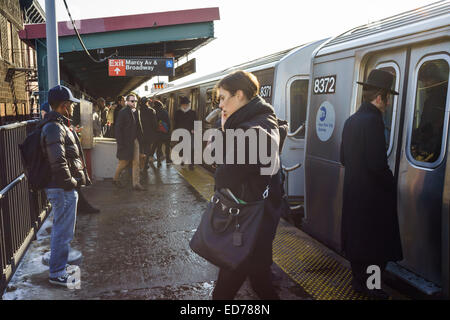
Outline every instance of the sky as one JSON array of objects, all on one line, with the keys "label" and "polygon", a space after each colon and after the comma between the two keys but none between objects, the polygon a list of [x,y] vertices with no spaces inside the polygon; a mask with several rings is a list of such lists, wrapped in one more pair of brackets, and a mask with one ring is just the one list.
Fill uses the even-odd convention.
[{"label": "sky", "polygon": [[[316,40],[338,35],[355,27],[376,21],[403,12],[436,2],[436,0],[317,0],[310,1],[298,0],[164,0],[157,1],[148,0],[66,0],[71,13],[74,20],[157,12],[213,7],[219,7],[220,15],[220,20],[214,22],[214,31],[216,39],[200,49],[188,58],[196,58],[197,72],[191,76],[185,77],[174,83],[180,83],[254,59]],[[57,21],[65,21],[69,20],[64,4],[62,0],[56,0]],[[41,6],[45,11],[45,0],[38,0]],[[137,90],[140,95],[146,95],[142,87]],[[187,59],[181,59],[180,64],[184,63]],[[157,82],[155,77],[149,83]],[[160,81],[168,78],[161,76]]]}]

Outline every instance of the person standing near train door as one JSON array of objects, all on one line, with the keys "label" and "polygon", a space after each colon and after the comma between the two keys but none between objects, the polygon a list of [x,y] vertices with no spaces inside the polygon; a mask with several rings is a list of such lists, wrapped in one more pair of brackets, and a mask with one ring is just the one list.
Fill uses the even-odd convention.
[{"label": "person standing near train door", "polygon": [[363,86],[363,101],[358,111],[347,120],[344,125],[340,154],[340,160],[345,168],[342,216],[342,247],[346,257],[351,263],[353,278],[352,285],[355,290],[376,298],[389,298],[380,288],[369,289],[367,282],[370,275],[367,270],[370,265],[379,267],[380,274],[385,268],[388,261],[397,261],[402,259],[402,252],[397,211],[396,187],[393,175],[387,163],[387,153],[382,114],[388,106],[389,95],[398,93],[391,89],[395,77],[389,72],[378,70],[371,70],[367,82],[356,82]]},{"label": "person standing near train door", "polygon": [[[187,96],[181,96],[180,99],[180,109],[177,110],[174,116],[174,129],[178,129],[181,128],[187,130],[191,133],[191,154],[189,167],[190,171],[194,169],[194,141],[193,137],[194,131],[194,123],[197,119],[196,112],[191,109],[191,102]],[[183,154],[183,159],[182,166],[188,160]]]}]

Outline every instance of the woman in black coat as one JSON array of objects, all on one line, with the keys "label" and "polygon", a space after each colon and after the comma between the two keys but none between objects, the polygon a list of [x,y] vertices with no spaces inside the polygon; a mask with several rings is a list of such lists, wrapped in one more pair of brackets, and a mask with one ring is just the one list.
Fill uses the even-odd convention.
[{"label": "woman in black coat", "polygon": [[[253,254],[236,270],[220,269],[217,282],[213,294],[213,299],[233,299],[243,282],[248,277],[253,288],[261,299],[279,299],[271,283],[272,246],[280,216],[281,202],[281,177],[279,169],[279,155],[275,153],[275,163],[271,163],[271,172],[267,175],[261,175],[262,166],[258,156],[257,164],[249,164],[249,158],[250,146],[248,142],[245,144],[246,164],[225,164],[226,153],[224,157],[224,164],[218,166],[215,173],[215,189],[229,188],[235,196],[246,202],[250,202],[263,199],[265,191],[269,185],[269,197],[266,199],[262,225],[257,238],[257,242]],[[235,129],[262,131],[267,135],[272,133],[276,152],[279,147],[280,134],[276,116],[272,107],[257,95],[259,91],[259,83],[255,76],[246,72],[238,71],[225,77],[218,83],[217,88],[220,102],[219,106],[222,110],[222,130]],[[234,149],[234,155],[241,151]]]}]

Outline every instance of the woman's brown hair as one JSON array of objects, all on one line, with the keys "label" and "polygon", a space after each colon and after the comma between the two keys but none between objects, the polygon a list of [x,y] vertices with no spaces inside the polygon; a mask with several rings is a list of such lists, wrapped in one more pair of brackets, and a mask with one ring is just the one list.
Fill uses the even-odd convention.
[{"label": "woman's brown hair", "polygon": [[216,90],[222,88],[227,91],[234,95],[238,90],[242,90],[249,101],[259,93],[260,85],[258,79],[251,73],[245,71],[241,71],[236,71],[226,76],[222,79],[219,82],[216,86]]}]

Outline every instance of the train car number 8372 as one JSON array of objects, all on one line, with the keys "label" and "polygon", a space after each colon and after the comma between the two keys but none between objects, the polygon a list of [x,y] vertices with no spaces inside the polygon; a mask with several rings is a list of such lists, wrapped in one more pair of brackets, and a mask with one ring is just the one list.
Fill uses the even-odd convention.
[{"label": "train car number 8372", "polygon": [[333,94],[337,91],[335,90],[336,86],[336,75],[330,75],[332,76],[319,77],[314,79],[314,94]]}]

